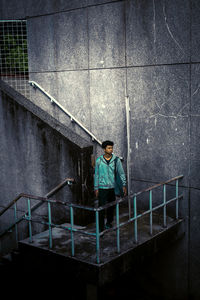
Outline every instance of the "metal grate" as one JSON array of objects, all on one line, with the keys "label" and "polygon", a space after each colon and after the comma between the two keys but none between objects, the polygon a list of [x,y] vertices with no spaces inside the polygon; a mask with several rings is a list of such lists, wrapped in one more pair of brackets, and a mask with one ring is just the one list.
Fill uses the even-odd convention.
[{"label": "metal grate", "polygon": [[27,97],[31,96],[30,95],[30,88],[28,82],[29,77],[28,66],[27,36],[27,27],[26,20],[0,20],[0,78],[3,80],[15,89]]}]

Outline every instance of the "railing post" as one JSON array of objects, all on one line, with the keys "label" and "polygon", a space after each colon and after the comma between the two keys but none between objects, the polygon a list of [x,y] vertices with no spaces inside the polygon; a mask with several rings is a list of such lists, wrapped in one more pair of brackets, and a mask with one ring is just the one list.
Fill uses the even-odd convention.
[{"label": "railing post", "polygon": [[138,242],[138,238],[137,225],[137,209],[136,196],[134,196],[133,203],[134,212],[133,212],[135,220],[134,221],[134,228],[135,242],[136,243]]},{"label": "railing post", "polygon": [[70,209],[70,215],[71,229],[71,252],[73,257],[75,252],[74,247],[74,233],[73,231],[74,221],[73,208],[71,204]]},{"label": "railing post", "polygon": [[18,243],[18,233],[17,218],[17,204],[15,201],[14,206],[14,213],[15,225],[15,229],[16,243]]},{"label": "railing post", "polygon": [[119,220],[119,203],[117,203],[116,206],[116,217],[117,231],[117,250],[119,254],[120,252],[120,235]]},{"label": "railing post", "polygon": [[99,212],[100,211],[96,210],[96,250],[97,262],[99,265],[100,261],[100,245],[99,230]]},{"label": "railing post", "polygon": [[28,205],[28,216],[29,230],[29,242],[32,243],[32,231],[31,216],[31,207],[30,198],[27,199]]},{"label": "railing post", "polygon": [[152,213],[152,190],[150,190],[149,195],[149,202],[150,216],[150,234],[151,236],[153,232],[152,227],[153,214]]},{"label": "railing post", "polygon": [[51,250],[52,246],[52,228],[51,223],[52,225],[51,214],[51,205],[49,200],[48,202],[48,219],[49,223],[48,221],[49,225],[49,247]]},{"label": "railing post", "polygon": [[178,179],[176,181],[176,219],[178,219],[178,212],[179,208],[178,197],[179,192]]},{"label": "railing post", "polygon": [[164,203],[163,212],[163,227],[166,227],[166,184],[164,184],[163,187],[163,205]]}]

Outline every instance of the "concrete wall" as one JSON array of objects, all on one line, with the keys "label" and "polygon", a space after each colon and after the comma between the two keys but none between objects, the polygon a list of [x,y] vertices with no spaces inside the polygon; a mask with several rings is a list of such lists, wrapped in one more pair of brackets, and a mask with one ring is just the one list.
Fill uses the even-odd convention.
[{"label": "concrete wall", "polygon": [[[55,97],[101,140],[109,138],[115,140],[117,154],[126,157],[125,95],[129,95],[131,107],[131,137],[132,191],[137,191],[155,182],[159,182],[180,174],[184,175],[181,185],[184,196],[184,202],[180,204],[180,213],[185,219],[186,237],[169,252],[160,257],[157,262],[153,262],[151,267],[156,270],[155,275],[167,299],[186,299],[188,293],[197,300],[199,296],[199,253],[200,237],[198,233],[200,210],[198,202],[200,197],[199,156],[199,84],[200,56],[199,52],[200,40],[200,0],[160,0],[100,1],[102,0],[74,1],[40,1],[36,7],[33,1],[14,1],[2,1],[1,19],[28,17],[29,56],[30,78],[37,82]],[[37,91],[33,91],[31,99],[69,127],[71,122],[49,103]],[[78,133],[83,134],[79,129],[74,128]]]},{"label": "concrete wall", "polygon": [[[108,138],[115,140],[116,144],[115,150],[118,155],[126,157],[126,135],[125,112],[125,93],[126,71],[117,67],[123,67],[125,63],[125,41],[123,21],[124,19],[124,3],[116,3],[113,4],[94,6],[82,9],[76,9],[48,15],[41,17],[28,19],[28,24],[30,68],[30,79],[36,81],[61,103],[65,107],[96,136],[101,141]],[[32,101],[37,102],[44,103],[45,108],[47,109],[62,122],[70,127],[70,120],[60,112],[53,111],[50,103],[37,91],[32,91]],[[79,129],[75,128],[79,134],[88,139]]]},{"label": "concrete wall", "polygon": [[[0,134],[1,138],[0,149],[1,154],[0,157],[1,175],[0,184],[0,211],[4,208],[21,193],[29,194],[37,196],[44,196],[67,178],[74,178],[76,182],[72,187],[65,186],[53,196],[53,199],[64,201],[74,202],[82,204],[87,204],[89,200],[82,192],[81,185],[82,181],[88,176],[88,169],[90,162],[90,155],[93,147],[81,148],[54,129],[41,119],[21,105],[5,93],[1,91],[0,96]],[[68,207],[52,204],[52,222],[58,224],[70,222]],[[14,222],[14,211],[12,206],[0,219],[0,230],[1,232]],[[15,236],[14,232],[3,238],[0,243],[0,253],[5,252],[15,243]],[[40,218],[40,221],[47,221],[47,204],[44,204],[34,212],[34,217]],[[26,198],[22,198],[17,202],[18,218],[27,212],[28,206]],[[27,237],[28,233],[28,226],[27,222],[22,222],[19,226],[18,230],[20,239]],[[84,220],[84,215],[75,209],[75,224],[81,224]],[[33,234],[43,230],[44,226],[32,222],[32,228]],[[34,206],[39,201],[31,200],[31,206]],[[79,143],[84,141],[79,137]]]}]

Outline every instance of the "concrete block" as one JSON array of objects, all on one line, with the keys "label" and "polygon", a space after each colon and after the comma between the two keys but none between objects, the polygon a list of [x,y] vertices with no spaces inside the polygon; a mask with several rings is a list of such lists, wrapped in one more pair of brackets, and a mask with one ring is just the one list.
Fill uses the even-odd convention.
[{"label": "concrete block", "polygon": [[200,117],[200,106],[199,102],[200,88],[200,64],[196,64],[191,66],[191,176],[191,186],[194,187],[198,188],[200,183],[199,174],[200,159],[199,156],[199,141],[200,133],[199,135]]},{"label": "concrete block", "polygon": [[28,35],[28,44],[29,66],[29,71],[34,72],[55,71],[55,35],[56,15],[46,16],[37,18],[29,19],[27,23]]},{"label": "concrete block", "polygon": [[192,62],[199,62],[200,58],[199,48],[200,46],[200,21],[199,17],[200,13],[200,2],[197,0],[191,0],[192,9],[191,24],[191,58]]},{"label": "concrete block", "polygon": [[35,16],[47,14],[52,13],[55,11],[54,2],[50,0],[38,1],[37,4],[37,6],[34,0],[24,1],[26,0],[20,0],[24,2],[24,6],[26,9],[26,16]]},{"label": "concrete block", "polygon": [[194,116],[198,117],[200,114],[200,105],[199,101],[200,93],[200,64],[194,64],[196,65],[191,65],[191,115]]},{"label": "concrete block", "polygon": [[[89,87],[89,80],[88,71],[70,71],[66,72],[57,72],[57,80],[58,94],[57,99],[60,104],[79,122],[88,130],[90,131],[90,112]],[[59,121],[89,142],[91,142],[91,136],[75,122],[71,121],[71,119],[68,115],[64,113],[59,109],[58,110],[57,117]]]},{"label": "concrete block", "polygon": [[[3,98],[1,102],[2,105],[1,110],[2,127],[1,131],[3,138],[1,145],[2,156],[0,157],[2,175],[0,184],[2,192],[0,202],[3,207],[7,205],[17,196],[21,193],[26,193],[38,196],[44,196],[67,177],[74,178],[78,178],[77,171],[78,157],[80,154],[75,146],[42,121],[37,118],[9,98]],[[73,201],[72,191],[68,188],[64,190],[58,195],[56,195],[56,199]],[[27,202],[23,198],[18,205],[18,209],[27,211]],[[43,214],[47,207],[45,206],[38,210],[37,214]],[[38,201],[31,201],[33,205]]]},{"label": "concrete block", "polygon": [[[189,130],[189,124],[182,121],[176,122],[176,126],[178,133],[174,131],[174,123],[171,119],[165,120],[167,119],[158,118],[156,128],[154,122],[151,120],[144,125],[140,120],[134,120],[132,128],[132,176],[139,179],[162,181],[180,175],[184,175],[183,183],[188,184],[189,166],[189,146],[188,142]],[[183,132],[183,136],[179,137],[180,132]],[[145,135],[141,136],[141,132],[145,132]]]},{"label": "concrete block", "polygon": [[56,44],[56,60],[57,70],[77,69],[88,68],[88,46],[87,23],[87,11],[83,9],[84,10],[77,10],[56,15],[55,33],[56,33],[54,44]]},{"label": "concrete block", "polygon": [[72,69],[80,69],[88,67],[88,48],[87,25],[87,15],[86,10],[76,10],[74,11],[36,18],[30,19],[28,21],[28,44],[30,67],[30,72],[50,71]]},{"label": "concrete block", "polygon": [[139,179],[147,179],[155,181],[161,181],[183,174],[185,179],[183,181],[186,185],[188,181],[189,159],[189,93],[189,66],[164,66],[162,67],[136,68],[132,68],[128,70],[128,93],[130,97],[131,113],[132,124],[131,129],[132,161],[132,177]]},{"label": "concrete block", "polygon": [[126,31],[127,39],[126,37],[127,61],[127,65],[146,65],[168,63],[189,62],[190,52],[190,47],[189,43],[190,35],[190,9],[189,0],[167,1],[135,1],[127,1],[126,8],[127,19],[126,22]]},{"label": "concrete block", "polygon": [[200,122],[200,116],[192,116],[191,119],[191,157],[190,176],[190,183],[192,187],[199,188],[200,184],[200,180],[199,171],[200,165],[199,148],[200,144],[199,140],[200,136],[199,130]]},{"label": "concrete block", "polygon": [[59,12],[67,10],[76,9],[82,8],[87,6],[87,0],[66,0],[68,1],[64,0],[56,0],[54,3],[54,11],[59,11]]},{"label": "concrete block", "polygon": [[22,19],[27,17],[32,17],[55,13],[60,12],[64,10],[68,10],[81,8],[87,6],[87,0],[66,0],[68,1],[62,0],[58,0],[54,1],[50,0],[37,1],[37,5],[36,5],[34,0],[30,0],[28,1],[24,0],[20,0],[16,2],[15,0],[10,0],[9,3],[5,0],[1,0],[1,9],[0,13],[1,19]]},{"label": "concrete block", "polygon": [[[39,73],[30,73],[30,81],[34,81],[40,85],[43,89],[53,97],[57,100],[58,95],[58,91],[55,87],[57,83],[57,73],[53,72],[49,72],[41,73],[37,72]],[[47,112],[56,118],[58,117],[59,111],[57,107],[53,105],[52,104],[49,98],[39,90],[37,88],[31,87],[30,91],[31,99],[32,102]]]},{"label": "concrete block", "polygon": [[124,3],[123,2],[119,3],[115,3],[106,5],[96,6],[92,7],[88,9],[89,35],[89,64],[90,68],[103,68],[120,66],[124,66],[125,62],[125,46],[124,23]]},{"label": "concrete block", "polygon": [[1,20],[17,19],[21,19],[25,17],[26,15],[26,7],[25,3],[28,2],[24,0],[20,0],[16,2],[15,0],[12,0],[8,2],[6,0],[2,0],[1,3],[1,7],[0,14]]},{"label": "concrete block", "polygon": [[90,109],[91,111],[89,96],[89,76],[88,71],[74,71],[72,72],[59,72],[57,75],[58,98],[60,103],[75,117],[86,127],[90,130]]},{"label": "concrete block", "polygon": [[113,140],[115,144],[115,153],[122,156],[126,157],[126,150],[124,146],[126,143],[126,124],[125,101],[125,70],[117,69],[119,70],[95,70],[90,72],[90,90],[91,112],[91,128],[93,133],[98,136],[101,141],[108,139]]}]

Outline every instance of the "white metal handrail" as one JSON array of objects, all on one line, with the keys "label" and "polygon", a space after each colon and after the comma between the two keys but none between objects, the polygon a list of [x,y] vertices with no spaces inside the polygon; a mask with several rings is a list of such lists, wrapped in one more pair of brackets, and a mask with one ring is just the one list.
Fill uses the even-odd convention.
[{"label": "white metal handrail", "polygon": [[92,140],[92,141],[96,141],[99,145],[102,145],[102,142],[95,137],[95,135],[94,135],[80,122],[66,109],[52,96],[46,91],[37,83],[34,81],[29,81],[29,84],[34,87],[39,89],[42,92],[50,99],[51,103],[55,103],[62,111],[70,117],[71,121],[77,123],[87,134],[91,136]]}]

